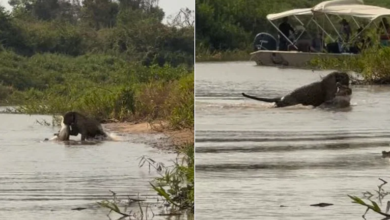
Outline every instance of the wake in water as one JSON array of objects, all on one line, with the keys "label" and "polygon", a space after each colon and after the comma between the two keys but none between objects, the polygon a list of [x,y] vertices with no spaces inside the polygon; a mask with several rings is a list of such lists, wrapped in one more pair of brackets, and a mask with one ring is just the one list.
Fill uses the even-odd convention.
[{"label": "wake in water", "polygon": [[[198,100],[196,106],[197,110],[220,109],[230,109],[234,110],[235,109],[239,110],[248,109],[261,110],[272,109],[276,109],[274,104],[272,103],[265,103],[261,102],[255,103],[251,102],[251,103],[247,102],[243,103],[218,103],[200,102]],[[283,108],[284,109],[280,108],[277,110],[282,110],[287,109],[291,110],[292,109],[312,109],[312,107],[310,106],[296,105],[295,106],[291,106]]]},{"label": "wake in water", "polygon": [[[68,140],[62,141],[64,140],[59,140],[58,136],[56,135],[52,136],[54,137],[44,139],[44,141],[50,141],[63,142],[68,144],[85,143],[89,142],[93,144],[94,143],[105,141],[122,141],[122,138],[118,135],[116,133],[110,132],[111,133],[106,132],[107,136],[107,137],[100,136],[92,139],[88,139],[85,141]],[[80,136],[75,136],[76,138]]]},{"label": "wake in water", "polygon": [[278,111],[304,110],[314,110],[328,112],[347,112],[352,111],[353,107],[358,105],[358,103],[351,103],[349,107],[341,108],[314,108],[311,106],[298,105],[290,106],[282,108],[276,108],[273,103],[267,103],[259,102],[255,103],[251,102],[237,103],[219,103],[201,102],[197,101],[196,108],[197,112],[217,110],[229,110],[234,111],[234,110],[238,111],[245,110],[255,110],[259,111],[266,110],[270,110],[272,109]]},{"label": "wake in water", "polygon": [[231,104],[225,103],[220,103],[218,104],[211,104],[207,106],[210,107],[214,107],[222,109],[269,109],[274,107],[274,105],[269,103],[235,103]]}]

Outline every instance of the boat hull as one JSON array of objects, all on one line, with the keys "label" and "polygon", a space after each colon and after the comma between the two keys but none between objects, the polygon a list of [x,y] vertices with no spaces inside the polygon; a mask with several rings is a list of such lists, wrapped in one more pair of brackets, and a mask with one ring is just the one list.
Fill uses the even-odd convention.
[{"label": "boat hull", "polygon": [[253,52],[249,55],[251,55],[251,60],[255,61],[257,65],[262,66],[282,66],[294,68],[309,68],[309,62],[314,58],[337,58],[346,57],[357,56],[357,54],[345,54],[323,53],[297,52],[298,51],[280,51],[264,50]]}]

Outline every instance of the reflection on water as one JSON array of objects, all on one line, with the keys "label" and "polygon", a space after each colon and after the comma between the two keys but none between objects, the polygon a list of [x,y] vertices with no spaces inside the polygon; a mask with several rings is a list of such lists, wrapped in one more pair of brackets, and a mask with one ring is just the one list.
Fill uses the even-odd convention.
[{"label": "reflection on water", "polygon": [[[294,106],[286,108],[273,108],[271,104],[248,99],[241,96],[241,92],[266,97],[272,97],[286,94],[298,87],[318,80],[330,71],[312,71],[293,69],[283,69],[254,66],[252,62],[231,62],[229,63],[217,63],[197,64],[196,85],[196,217],[203,220],[212,219],[321,219],[360,219],[365,209],[351,203],[348,194],[360,196],[362,192],[375,189],[378,182],[378,177],[386,179],[390,164],[389,159],[381,159],[381,152],[390,150],[390,110],[390,87],[368,86],[353,86],[352,108],[345,111],[326,111],[305,106]],[[323,208],[309,206],[321,202],[332,203],[335,205]],[[368,219],[379,219],[377,215],[369,214]]]},{"label": "reflection on water", "polygon": [[[112,195],[109,190],[115,191],[119,195],[129,195],[133,198],[143,198],[154,209],[155,215],[161,211],[156,207],[157,197],[155,192],[151,190],[149,183],[157,174],[152,170],[150,174],[148,168],[138,168],[139,158],[144,155],[167,164],[171,163],[175,156],[174,154],[168,154],[141,143],[145,136],[131,135],[121,137],[124,141],[107,141],[92,145],[78,144],[66,145],[60,142],[50,141],[42,141],[46,138],[50,138],[59,129],[40,125],[35,120],[42,120],[51,121],[51,117],[45,116],[34,116],[7,114],[0,114],[2,125],[0,129],[0,219],[34,219],[38,220],[45,219],[98,219],[107,220],[108,210],[97,207],[96,202],[106,199],[112,199]],[[160,135],[148,135],[149,139],[158,139]],[[83,207],[88,209],[80,211],[70,210],[79,207]],[[166,219],[166,217],[156,216],[152,219]],[[79,140],[80,136],[76,137],[70,137],[74,140]]]}]

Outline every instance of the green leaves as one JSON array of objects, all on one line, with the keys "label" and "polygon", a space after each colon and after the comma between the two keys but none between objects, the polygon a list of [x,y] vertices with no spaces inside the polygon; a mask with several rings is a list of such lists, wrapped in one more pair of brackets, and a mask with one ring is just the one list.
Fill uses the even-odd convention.
[{"label": "green leaves", "polygon": [[348,195],[348,197],[350,197],[353,201],[355,203],[363,205],[367,205],[363,202],[365,201],[362,201],[359,197],[355,196],[352,196]]},{"label": "green leaves", "polygon": [[356,196],[352,196],[348,195],[348,197],[350,197],[353,201],[353,203],[356,203],[367,207],[378,213],[382,211],[381,210],[377,203],[373,201],[370,200],[372,204],[373,205],[366,204],[363,200]]},{"label": "green leaves", "polygon": [[378,204],[374,201],[370,200],[370,201],[372,204],[372,205],[365,203],[363,200],[356,196],[352,196],[348,195],[353,201],[353,203],[356,203],[361,205],[367,207],[367,209],[364,215],[363,216],[369,211],[367,210],[371,210],[377,213],[387,217],[390,217],[390,215],[387,214],[382,212],[381,209]]},{"label": "green leaves", "polygon": [[176,205],[174,206],[180,206],[174,202],[171,198],[170,194],[167,193],[164,188],[160,187],[162,186],[158,187],[154,186],[151,182],[150,184],[152,187],[158,194],[159,195],[163,197],[169,202],[172,204]]},{"label": "green leaves", "polygon": [[[363,217],[365,220],[365,216],[369,210],[371,210],[381,215],[387,217],[384,219],[389,219],[390,215],[388,214],[387,213],[390,207],[390,201],[387,202],[386,211],[387,212],[382,212],[382,211],[378,204],[370,199],[373,195],[373,194],[367,191],[368,192],[363,193],[363,194],[371,203],[371,205],[365,202],[360,198],[356,196],[352,196],[348,195],[352,200],[353,202],[363,206],[366,207],[366,210],[364,214],[363,213]],[[378,179],[383,183],[379,185],[378,186],[378,190],[375,190],[375,191],[377,195],[376,199],[377,198],[380,204],[382,204],[382,202],[385,196],[389,195],[389,192],[385,191],[382,187],[388,183],[384,180],[380,178]]]},{"label": "green leaves", "polygon": [[373,210],[376,212],[381,212],[381,210],[379,206],[378,206],[376,202],[372,201],[371,201],[373,205]]},{"label": "green leaves", "polygon": [[[179,155],[178,162],[174,162],[174,166],[171,168],[163,167],[164,172],[160,172],[161,176],[155,179],[155,183],[149,183],[155,191],[167,201],[176,207],[183,209],[189,209],[193,210],[194,204],[194,144],[190,145],[186,145],[183,149]],[[142,166],[147,162],[151,166],[157,169],[161,167],[157,165],[159,164],[150,158],[142,157],[140,161],[140,166]]]},{"label": "green leaves", "polygon": [[[103,207],[104,207],[121,215],[124,217],[128,217],[131,215],[122,212],[117,205],[115,201],[111,202],[107,200],[103,200],[105,201],[99,202],[96,203]],[[142,212],[142,207],[141,210]]]},{"label": "green leaves", "polygon": [[117,213],[121,213],[120,209],[119,208],[115,203],[111,202],[107,201],[109,200],[105,200],[101,202],[96,202],[101,206],[107,208]]}]

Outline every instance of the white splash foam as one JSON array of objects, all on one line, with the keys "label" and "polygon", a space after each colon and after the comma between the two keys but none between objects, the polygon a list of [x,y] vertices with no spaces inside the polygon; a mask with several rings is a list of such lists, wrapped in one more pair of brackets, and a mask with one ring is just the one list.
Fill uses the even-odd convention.
[{"label": "white splash foam", "polygon": [[115,133],[112,132],[108,133],[106,131],[108,141],[109,140],[116,141],[120,141],[123,139]]},{"label": "white splash foam", "polygon": [[55,135],[47,140],[52,141],[58,140],[58,136]]}]

